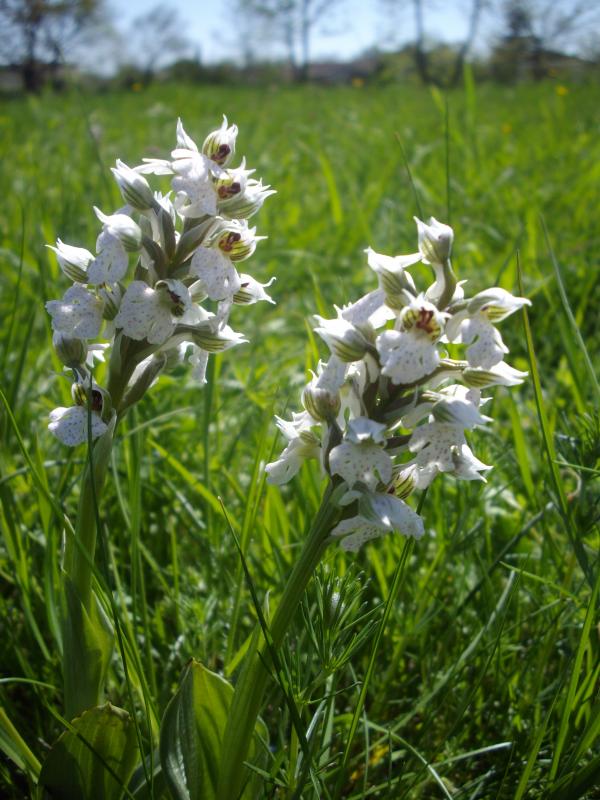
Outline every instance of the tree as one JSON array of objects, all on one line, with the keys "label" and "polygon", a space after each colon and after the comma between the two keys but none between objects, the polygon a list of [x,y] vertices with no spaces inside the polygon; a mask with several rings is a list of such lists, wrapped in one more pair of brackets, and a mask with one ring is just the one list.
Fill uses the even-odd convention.
[{"label": "tree", "polygon": [[422,0],[413,0],[413,7],[416,33],[414,55],[415,53],[415,64],[420,78],[426,84],[454,86],[458,83],[462,74],[465,60],[475,41],[481,17],[485,4],[485,0],[471,0],[470,7],[467,32],[462,42],[457,48],[453,66],[449,71],[445,80],[440,76],[434,73],[431,66],[429,55],[426,45],[423,4]]},{"label": "tree", "polygon": [[540,48],[562,50],[577,47],[581,36],[600,21],[600,8],[598,4],[589,0],[517,0],[501,0],[500,9],[504,16],[506,31],[505,38],[533,37],[538,43]]},{"label": "tree", "polygon": [[600,22],[600,8],[597,4],[575,0],[563,0],[559,3],[549,0],[501,0],[499,9],[504,21],[504,31],[494,48],[492,62],[496,75],[503,79],[514,79],[528,75],[538,79],[546,76],[552,63],[566,59],[566,51],[580,50],[586,36]]},{"label": "tree", "polygon": [[287,52],[289,62],[297,80],[304,81],[308,79],[311,53],[310,46],[313,33],[330,12],[342,5],[343,0],[238,0],[238,5],[242,14],[266,28],[266,32],[271,34],[275,39],[283,44]]},{"label": "tree", "polygon": [[177,60],[193,55],[191,43],[187,37],[180,32],[186,27],[179,17],[175,9],[159,3],[148,11],[133,20],[128,41],[133,61],[143,69],[144,79],[148,82],[152,79],[157,69]]},{"label": "tree", "polygon": [[45,71],[55,72],[59,65],[65,61],[65,50],[82,30],[93,21],[101,6],[101,0],[0,0],[0,57],[4,61],[19,66],[26,91],[38,91],[42,86]]}]

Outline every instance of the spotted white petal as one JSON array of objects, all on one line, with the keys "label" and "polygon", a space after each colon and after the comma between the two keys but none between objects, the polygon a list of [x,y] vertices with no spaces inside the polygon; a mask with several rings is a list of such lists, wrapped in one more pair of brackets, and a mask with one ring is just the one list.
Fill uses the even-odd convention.
[{"label": "spotted white petal", "polygon": [[392,461],[381,445],[374,443],[371,438],[359,443],[347,439],[332,449],[329,455],[329,465],[331,473],[339,475],[351,488],[358,482],[364,484],[370,489],[374,491],[380,483],[388,485],[392,476]]},{"label": "spotted white petal", "polygon": [[209,159],[198,152],[192,153],[186,150],[177,150],[172,152],[174,157],[173,169],[176,174],[172,181],[172,188],[178,195],[175,205],[180,214],[185,217],[199,218],[205,215],[215,216],[217,212],[217,195],[213,182]]},{"label": "spotted white petal", "polygon": [[50,301],[46,302],[46,308],[52,317],[52,326],[54,330],[76,338],[85,339],[96,338],[102,325],[104,302],[79,284],[75,284],[65,292],[62,300],[56,301]]},{"label": "spotted white petal", "polygon": [[489,369],[503,360],[504,355],[509,352],[503,341],[500,333],[488,319],[480,313],[474,317],[466,320],[461,324],[459,337],[462,342],[470,345],[466,351],[469,366]]},{"label": "spotted white petal", "polygon": [[409,440],[409,451],[417,453],[416,462],[420,468],[435,469],[439,471],[452,473],[461,478],[471,480],[484,480],[480,472],[490,469],[491,467],[476,459],[467,444],[463,430],[460,426],[448,423],[441,423],[436,421],[425,424],[416,429]]},{"label": "spotted white petal", "polygon": [[199,278],[206,293],[211,300],[221,300],[234,296],[241,286],[241,279],[231,261],[217,248],[200,246],[195,252],[191,262],[191,274]]},{"label": "spotted white petal", "polygon": [[[49,430],[65,445],[73,447],[88,441],[88,409],[84,406],[60,407],[53,410],[50,414]],[[108,428],[97,412],[91,411],[91,434],[93,441],[103,434]]]},{"label": "spotted white petal", "polygon": [[310,429],[315,424],[309,414],[305,412],[301,414],[294,414],[292,422],[276,417],[276,423],[280,430],[289,442],[277,460],[265,466],[268,482],[273,484],[280,485],[285,483],[295,476],[300,469],[304,460],[312,458],[319,458],[321,453],[320,440]]},{"label": "spotted white petal", "polygon": [[358,326],[369,324],[375,329],[382,327],[388,321],[395,318],[395,312],[385,303],[386,295],[382,288],[369,293],[354,303],[346,306],[338,310],[339,315],[348,322]]},{"label": "spotted white petal", "polygon": [[357,516],[342,521],[333,530],[331,535],[337,538],[342,538],[340,544],[343,549],[349,551],[356,551],[366,542],[392,532],[396,531],[404,535],[419,538],[424,534],[424,528],[423,521],[420,516],[401,500],[393,495],[387,494],[374,493],[365,496],[360,505],[360,512]]},{"label": "spotted white petal", "polygon": [[127,271],[128,265],[128,256],[120,239],[108,230],[104,230],[97,238],[97,250],[98,254],[90,264],[88,268],[88,284],[97,285],[105,283],[113,284],[123,279]]},{"label": "spotted white petal", "polygon": [[206,372],[208,364],[209,353],[197,346],[193,344],[193,351],[189,357],[189,361],[192,365],[192,378],[202,385],[207,384],[206,376]]},{"label": "spotted white petal", "polygon": [[357,444],[370,442],[376,444],[385,444],[386,439],[385,437],[386,425],[372,420],[364,416],[351,420],[348,424],[348,429],[346,433],[346,437],[349,441]]},{"label": "spotted white petal", "polygon": [[[183,304],[189,303],[189,296],[186,288],[180,281],[164,281],[167,286],[164,291],[154,290],[142,281],[133,281],[128,287],[120,306],[119,311],[115,319],[115,325],[122,330],[129,337],[136,340],[146,339],[151,344],[162,344],[172,335],[177,323],[177,318],[172,311],[180,306],[181,297],[185,298]],[[179,290],[176,301],[171,298],[171,294]],[[172,288],[170,284],[177,285]]]},{"label": "spotted white petal", "polygon": [[[99,220],[103,223],[103,231],[119,239],[125,248],[131,251],[138,250],[141,243],[142,233],[138,224],[126,213],[120,212],[110,215],[106,215],[98,208],[94,206],[94,211]],[[96,248],[98,252],[103,249],[102,238],[102,233],[97,242]]]},{"label": "spotted white petal", "polygon": [[380,356],[383,374],[391,378],[392,382],[396,384],[409,384],[417,381],[433,372],[439,364],[440,358],[436,344],[412,331],[404,332],[389,330],[380,334],[376,341],[376,346]]},{"label": "spotted white petal", "polygon": [[324,363],[320,360],[317,369],[317,375],[316,386],[321,389],[325,389],[333,394],[339,391],[344,384],[349,365],[332,355],[328,362]]}]

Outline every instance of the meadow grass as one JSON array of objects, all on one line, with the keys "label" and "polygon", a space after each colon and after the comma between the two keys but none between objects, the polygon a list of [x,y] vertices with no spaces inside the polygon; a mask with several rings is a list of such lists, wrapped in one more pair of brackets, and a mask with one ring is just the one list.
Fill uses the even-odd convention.
[{"label": "meadow grass", "polygon": [[180,115],[192,136],[213,129],[224,112],[240,126],[239,150],[278,191],[258,217],[259,233],[269,234],[252,263],[257,279],[278,275],[271,292],[278,306],[247,309],[243,326],[251,342],[211,362],[209,386],[200,390],[181,369],[163,378],[123,426],[101,510],[106,563],[100,569],[105,607],[116,609],[124,647],[114,655],[107,697],[136,715],[143,754],[151,756],[161,715],[190,657],[233,679],[257,618],[233,535],[240,544],[257,597],[274,606],[324,488],[314,461],[283,489],[265,484],[262,467],[278,446],[271,417],[296,406],[308,371],[322,351],[310,331],[309,315],[355,299],[376,284],[362,251],[368,246],[390,255],[415,250],[414,214],[433,216],[455,227],[454,263],[473,292],[496,284],[533,300],[528,326],[516,316],[502,327],[514,366],[532,373],[526,384],[510,392],[498,388],[490,405],[495,424],[471,437],[476,455],[494,467],[486,485],[440,480],[429,489],[422,508],[428,535],[409,548],[400,536],[389,536],[351,556],[331,549],[310,588],[280,654],[287,701],[275,680],[262,709],[272,753],[264,765],[264,798],[593,798],[600,778],[597,607],[600,432],[598,376],[600,229],[600,87],[581,85],[559,94],[552,82],[513,88],[475,87],[468,81],[451,95],[400,87],[351,89],[291,88],[248,89],[157,86],[141,93],[71,94],[4,101],[0,111],[2,142],[0,241],[1,386],[6,402],[0,406],[0,617],[2,652],[0,743],[13,756],[0,761],[0,791],[7,799],[28,795],[28,779],[62,729],[58,576],[63,516],[74,519],[84,448],[68,452],[45,430],[49,410],[70,402],[69,382],[60,377],[44,301],[61,295],[68,283],[44,245],[57,239],[91,248],[97,232],[92,203],[109,212],[122,202],[108,172],[116,157],[137,164],[141,155],[160,157],[172,147],[174,120]]}]

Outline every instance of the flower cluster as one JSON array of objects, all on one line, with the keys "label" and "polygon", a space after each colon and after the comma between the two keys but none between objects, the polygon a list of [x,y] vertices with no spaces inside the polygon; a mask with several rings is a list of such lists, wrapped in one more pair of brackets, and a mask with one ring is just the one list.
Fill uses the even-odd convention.
[{"label": "flower cluster", "polygon": [[[316,330],[332,353],[327,363],[321,362],[302,395],[304,410],[287,421],[277,418],[277,424],[288,443],[278,460],[266,466],[269,482],[283,485],[297,473],[305,459],[316,458],[341,491],[342,519],[331,532],[346,550],[356,550],[366,541],[394,530],[416,538],[423,534],[423,520],[404,500],[416,489],[425,489],[439,473],[449,473],[462,480],[485,480],[482,473],[491,468],[476,458],[468,445],[465,432],[492,421],[480,411],[485,402],[480,390],[493,385],[515,386],[527,375],[512,368],[502,360],[508,351],[495,325],[530,301],[494,287],[466,299],[462,283],[457,282],[450,259],[454,231],[432,218],[427,224],[417,219],[418,252],[405,256],[388,257],[367,249],[368,263],[377,276],[379,287],[352,304],[339,308],[335,319],[316,318]],[[435,280],[424,293],[418,291],[408,268],[420,262],[430,266]],[[449,345],[466,345],[464,361],[449,357]]]},{"label": "flower cluster", "polygon": [[[63,272],[73,283],[61,299],[45,303],[51,316],[55,349],[63,364],[74,372],[73,407],[54,409],[49,428],[64,444],[74,446],[87,440],[91,414],[91,434],[94,439],[104,432],[108,424],[138,400],[161,373],[188,357],[196,379],[204,384],[208,356],[247,341],[242,336],[227,325],[233,304],[246,305],[261,301],[273,302],[262,285],[250,275],[238,272],[238,263],[252,256],[260,238],[247,221],[274,191],[250,176],[255,172],[246,168],[244,159],[239,167],[231,168],[238,130],[224,119],[222,126],[208,135],[200,149],[177,121],[177,145],[169,160],[147,159],[134,169],[117,160],[113,173],[126,205],[109,215],[94,209],[102,228],[96,242],[96,253],[58,241],[53,249]],[[102,359],[107,347],[111,347],[107,389],[96,386],[91,375],[95,356]],[[171,191],[165,194],[152,190],[145,175],[171,176]],[[97,336],[109,341],[102,344],[90,344]]]}]

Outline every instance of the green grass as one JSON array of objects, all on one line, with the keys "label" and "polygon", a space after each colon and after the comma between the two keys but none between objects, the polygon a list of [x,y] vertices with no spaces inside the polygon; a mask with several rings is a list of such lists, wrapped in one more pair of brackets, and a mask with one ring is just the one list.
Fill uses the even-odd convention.
[{"label": "green grass", "polygon": [[[135,713],[145,754],[155,748],[157,725],[190,656],[233,679],[257,618],[221,500],[244,552],[257,595],[275,605],[323,488],[314,463],[286,488],[265,486],[260,466],[277,446],[271,416],[297,406],[307,370],[316,360],[315,341],[306,335],[309,315],[355,299],[376,284],[362,252],[367,246],[392,255],[415,249],[414,213],[434,216],[455,226],[455,270],[474,292],[496,284],[519,294],[519,262],[525,294],[533,300],[527,331],[516,315],[501,326],[513,366],[533,373],[521,388],[494,392],[491,427],[470,437],[478,457],[495,467],[484,486],[438,479],[425,498],[423,511],[428,535],[404,555],[401,537],[387,537],[350,558],[332,549],[311,585],[280,656],[312,755],[312,776],[280,689],[274,683],[263,710],[273,755],[265,767],[275,782],[261,797],[428,798],[593,798],[600,778],[597,609],[600,422],[598,411],[600,268],[600,87],[574,86],[562,97],[551,82],[515,88],[471,87],[443,96],[414,88],[350,89],[209,89],[161,86],[138,94],[48,96],[5,101],[0,109],[2,214],[0,218],[0,382],[13,416],[0,406],[0,662],[2,666],[0,742],[23,740],[22,750],[0,761],[0,794],[11,799],[28,794],[27,775],[63,729],[56,715],[62,712],[58,611],[58,568],[64,514],[73,523],[84,452],[63,449],[46,430],[46,414],[69,399],[69,382],[59,376],[43,301],[62,295],[68,283],[43,245],[57,239],[92,248],[97,230],[92,203],[109,212],[121,203],[108,171],[117,156],[130,163],[171,150],[177,115],[197,138],[217,125],[223,112],[240,126],[239,151],[278,192],[257,218],[259,232],[270,236],[247,266],[262,281],[274,274],[276,307],[236,310],[231,324],[252,340],[215,361],[211,388],[198,389],[182,370],[161,380],[121,430],[102,507],[113,594],[122,630],[130,688],[119,655],[114,657],[108,690],[109,700]],[[346,611],[340,621],[330,609],[334,591]]]}]

